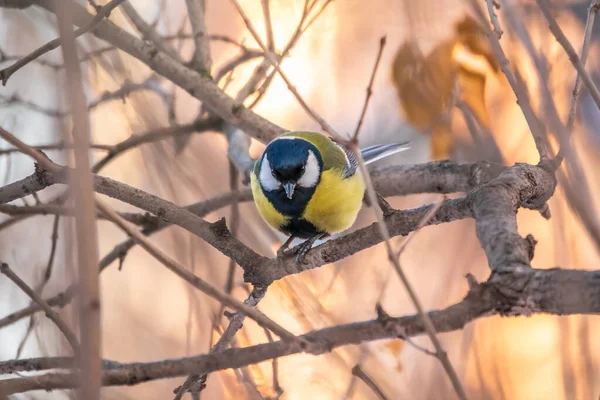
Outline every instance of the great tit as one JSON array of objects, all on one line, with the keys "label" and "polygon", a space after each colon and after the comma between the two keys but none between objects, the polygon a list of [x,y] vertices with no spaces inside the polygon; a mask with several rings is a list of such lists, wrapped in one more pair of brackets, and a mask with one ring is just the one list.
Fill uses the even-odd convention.
[{"label": "great tit", "polygon": [[[251,174],[251,185],[255,203],[262,218],[273,228],[289,236],[288,240],[279,249],[278,254],[284,253],[294,238],[302,238],[307,240],[291,250],[296,255],[296,262],[301,263],[304,257],[315,241],[332,234],[341,232],[352,226],[356,219],[363,202],[365,187],[354,154],[324,135],[316,132],[289,132],[279,136],[269,143],[262,154],[256,161]],[[407,142],[385,145],[376,145],[361,150],[361,154],[366,164],[407,149]]]}]

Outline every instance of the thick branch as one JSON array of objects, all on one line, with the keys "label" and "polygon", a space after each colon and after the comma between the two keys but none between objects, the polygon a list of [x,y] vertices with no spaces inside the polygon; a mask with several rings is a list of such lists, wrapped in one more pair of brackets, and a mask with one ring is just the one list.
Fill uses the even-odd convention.
[{"label": "thick branch", "polygon": [[[540,270],[527,268],[501,273],[494,273],[487,283],[473,285],[464,300],[443,310],[428,312],[438,332],[448,332],[461,329],[468,323],[478,318],[495,314],[506,315],[516,315],[538,313],[561,315],[600,313],[600,271],[566,270],[560,269]],[[229,349],[218,353],[145,363],[119,364],[104,370],[102,383],[106,386],[138,384],[152,380],[186,375],[192,373],[205,373],[232,368],[238,368],[275,358],[304,352],[317,355],[345,345],[389,338],[409,337],[424,334],[421,318],[417,315],[396,318],[384,318],[363,322],[347,324],[311,332],[298,337],[307,343],[279,341],[251,346],[239,349]],[[0,394],[11,394],[34,390],[49,390],[74,387],[77,383],[78,374],[51,374],[0,381]],[[49,368],[53,363],[49,361],[42,363],[38,360],[34,366],[43,364],[43,368]],[[57,358],[56,366],[65,366],[65,359]],[[1,366],[5,371],[9,366],[5,364]],[[19,359],[18,364],[24,363]]]}]

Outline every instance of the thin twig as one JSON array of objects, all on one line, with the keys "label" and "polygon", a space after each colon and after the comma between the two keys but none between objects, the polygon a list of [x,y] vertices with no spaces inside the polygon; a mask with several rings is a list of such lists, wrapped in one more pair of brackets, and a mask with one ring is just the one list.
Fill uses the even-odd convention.
[{"label": "thin twig", "polygon": [[[230,319],[229,324],[218,341],[210,350],[208,354],[220,352],[226,349],[234,338],[237,332],[241,329],[246,316],[240,312],[236,312]],[[208,372],[203,374],[198,374],[190,375],[183,385],[175,389],[176,397],[175,395],[174,400],[180,400],[185,393],[192,388],[196,391],[202,390],[208,376]],[[267,288],[256,284],[248,297],[244,302],[244,306],[254,309],[266,294]]]},{"label": "thin twig", "polygon": [[11,280],[24,292],[45,311],[47,317],[53,321],[63,334],[69,343],[77,357],[80,355],[80,347],[77,338],[73,332],[53,309],[31,288],[12,271],[7,264],[2,262],[0,265],[0,273],[4,274]]},{"label": "thin twig", "polygon": [[279,64],[274,56],[264,44],[254,27],[252,23],[243,10],[237,0],[230,0],[236,9],[238,13],[244,22],[248,30],[260,47],[265,53],[265,58],[271,63],[274,68],[280,75],[286,84],[288,88],[305,111],[320,125],[323,130],[338,140],[344,141],[345,139],[340,135],[317,113],[306,103],[295,87],[280,68]]},{"label": "thin twig", "polygon": [[[401,267],[399,260],[399,255],[403,248],[401,248],[397,256],[395,256],[391,245],[390,234],[381,209],[379,205],[379,198],[374,188],[370,173],[366,167],[361,153],[358,149],[358,141],[354,140],[348,143],[358,162],[360,171],[366,187],[367,196],[373,207],[376,217],[378,230],[381,237],[384,241],[388,257],[408,293],[410,298],[423,322],[426,331],[436,350],[439,359],[447,374],[450,379],[456,393],[461,400],[466,400],[466,394],[458,376],[441,344],[433,324],[429,316],[425,311],[415,291]],[[443,203],[442,201],[436,208],[436,212],[429,211],[425,217],[420,221],[419,228],[431,221]],[[368,105],[369,96],[367,96],[363,110],[363,114],[365,113]],[[358,129],[354,136],[357,140]]]},{"label": "thin twig", "polygon": [[459,399],[466,400],[466,393],[440,341],[430,317],[425,311],[416,293],[400,265],[399,261],[395,256],[391,244],[389,231],[387,227],[381,210],[378,204],[378,198],[373,186],[369,172],[366,167],[360,151],[353,145],[351,149],[359,163],[359,167],[365,183],[368,197],[371,202],[376,215],[380,236],[384,241],[388,257],[406,289],[413,304],[422,320],[427,334],[435,347],[437,355],[449,378]]},{"label": "thin twig", "polygon": [[133,5],[129,2],[125,2],[121,9],[136,28],[142,35],[143,39],[151,41],[157,49],[166,54],[176,61],[181,62],[179,55],[175,52],[173,48],[164,42],[162,38],[157,34],[153,27],[144,20],[139,14]]},{"label": "thin twig", "polygon": [[[279,382],[279,369],[278,358],[274,358],[272,361],[272,380],[273,390],[275,393],[275,399],[279,399],[283,395],[284,391]],[[265,334],[270,344],[274,341],[272,335],[270,331],[266,329],[264,329]]]},{"label": "thin twig", "polygon": [[275,43],[272,22],[270,8],[270,0],[261,0],[261,3],[263,12],[263,16],[265,25],[266,43],[267,47],[271,52],[275,52]]},{"label": "thin twig", "polygon": [[372,378],[363,370],[359,364],[356,364],[352,369],[352,374],[361,380],[377,395],[380,400],[386,400],[388,399],[383,392]]},{"label": "thin twig", "polygon": [[490,16],[490,20],[493,27],[493,30],[497,37],[497,39],[501,39],[503,32],[500,25],[495,9],[500,7],[496,0],[486,0],[487,7],[489,16]]},{"label": "thin twig", "polygon": [[[585,27],[583,44],[582,45],[581,56],[580,58],[584,68],[587,61],[592,35],[594,25],[596,16],[600,8],[600,0],[591,0],[588,10],[588,14]],[[572,94],[569,109],[568,119],[566,128],[569,134],[571,134],[573,129],[577,110],[578,100],[581,91],[582,79],[578,71]]]},{"label": "thin twig", "polygon": [[374,66],[371,75],[366,91],[366,96],[361,114],[354,133],[352,140],[357,142],[359,133],[363,123],[373,91],[372,89],[374,82],[375,77],[380,63],[383,51],[386,44],[386,36],[383,36],[380,40],[379,48]]},{"label": "thin twig", "polygon": [[51,278],[54,262],[58,240],[58,232],[60,219],[60,215],[56,213],[54,219],[51,236],[51,248],[49,257],[46,268],[44,272],[43,279],[39,286],[36,288],[36,292],[42,294],[43,290]]},{"label": "thin twig", "polygon": [[549,24],[550,29],[556,39],[566,52],[571,62],[576,69],[583,82],[586,86],[590,94],[598,109],[600,109],[600,92],[587,72],[584,65],[570,42],[565,35],[553,16],[549,8],[548,2],[545,0],[536,0],[537,3]]},{"label": "thin twig", "polygon": [[193,67],[200,72],[206,74],[210,74],[212,65],[209,37],[207,33],[207,29],[205,20],[206,16],[206,0],[186,0],[187,9],[192,28],[195,49],[192,61]]},{"label": "thin twig", "polygon": [[[5,86],[7,81],[11,75],[32,61],[38,58],[49,51],[55,49],[61,45],[61,39],[57,38],[47,43],[26,56],[7,68],[0,70],[0,80],[2,81],[2,85]],[[76,38],[91,30],[105,18],[108,18],[112,10],[113,10],[126,0],[112,0],[97,11],[97,13],[91,21],[85,25],[73,31],[73,37]]]},{"label": "thin twig", "polygon": [[[249,106],[252,109],[258,104],[265,94],[278,70],[274,69],[266,77],[260,87],[256,90],[256,86],[262,77],[265,77],[268,68],[271,64],[266,58],[263,63],[256,68],[248,83],[238,92],[237,101],[243,94],[248,93],[245,98],[254,92],[258,94]],[[321,14],[332,0],[326,1],[320,9],[314,14],[313,18],[306,23],[310,11],[315,3],[309,8],[308,5],[308,0],[306,0],[304,11],[300,19],[294,32],[291,36],[280,55],[280,59],[279,64],[281,64],[298,42],[303,33],[305,33],[312,24]]]},{"label": "thin twig", "polygon": [[[516,97],[533,137],[537,149],[540,156],[540,161],[544,161],[548,159],[548,153],[546,147],[546,140],[545,127],[541,125],[532,107],[529,97],[527,87],[516,79],[510,67],[510,64],[496,35],[486,25],[487,36],[494,54]],[[473,7],[480,17],[485,20],[483,13],[476,0],[471,0]]]}]

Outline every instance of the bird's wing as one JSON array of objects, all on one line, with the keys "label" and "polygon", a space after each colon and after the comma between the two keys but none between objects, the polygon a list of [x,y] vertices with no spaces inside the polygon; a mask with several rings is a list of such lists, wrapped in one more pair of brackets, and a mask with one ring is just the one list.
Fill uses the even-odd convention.
[{"label": "bird's wing", "polygon": [[363,158],[366,165],[372,163],[381,159],[392,155],[410,149],[409,142],[401,142],[403,143],[398,143],[382,145],[376,145],[361,149],[361,154]]},{"label": "bird's wing", "polygon": [[346,178],[350,177],[354,175],[358,167],[358,162],[355,156],[351,151],[346,148],[335,143],[335,145],[341,149],[344,152],[346,160],[345,177]]}]

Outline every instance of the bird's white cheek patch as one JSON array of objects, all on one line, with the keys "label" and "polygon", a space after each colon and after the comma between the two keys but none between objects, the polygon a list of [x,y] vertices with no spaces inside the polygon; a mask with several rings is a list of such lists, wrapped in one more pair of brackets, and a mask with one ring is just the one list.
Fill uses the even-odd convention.
[{"label": "bird's white cheek patch", "polygon": [[265,156],[261,164],[261,167],[259,175],[259,180],[263,188],[268,191],[272,191],[277,190],[281,188],[281,183],[272,175],[271,168],[270,164],[267,157]]},{"label": "bird's white cheek patch", "polygon": [[319,179],[320,169],[318,161],[314,153],[310,149],[308,152],[309,154],[305,168],[305,172],[299,180],[298,183],[299,186],[307,188],[315,187]]}]

